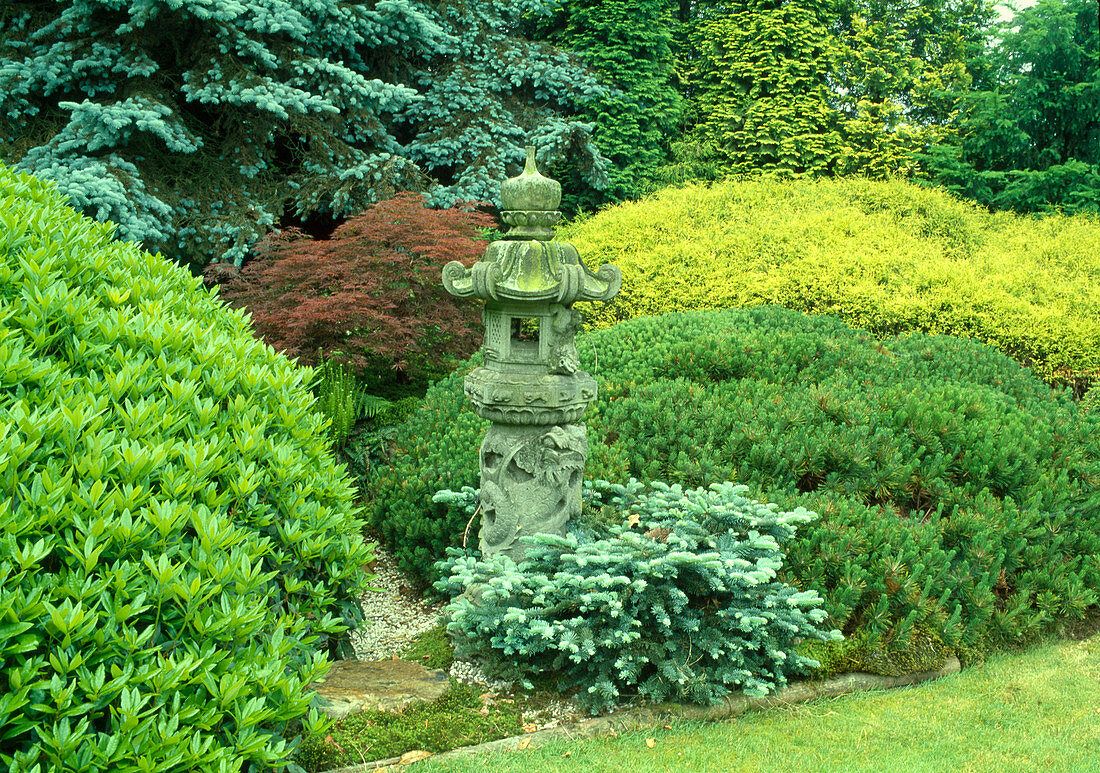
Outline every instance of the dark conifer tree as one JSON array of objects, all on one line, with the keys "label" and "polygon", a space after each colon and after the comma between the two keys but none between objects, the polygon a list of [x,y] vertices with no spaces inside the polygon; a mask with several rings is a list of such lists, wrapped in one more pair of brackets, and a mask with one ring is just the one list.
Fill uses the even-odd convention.
[{"label": "dark conifer tree", "polygon": [[676,88],[672,45],[676,28],[668,0],[567,0],[549,17],[537,17],[533,34],[572,51],[614,90],[588,104],[583,114],[594,123],[593,136],[602,153],[610,160],[609,170],[610,186],[600,193],[587,186],[573,184],[574,173],[567,168],[555,169],[567,182],[564,189],[583,192],[573,198],[573,206],[593,207],[606,200],[618,201],[639,196],[654,181],[657,169],[669,160],[670,145],[681,129],[682,99]]},{"label": "dark conifer tree", "polygon": [[956,132],[943,143],[930,146],[922,157],[932,181],[992,207],[1028,212],[1061,209],[1067,212],[1100,210],[1100,27],[1097,4],[1092,0],[1043,0],[1019,12],[997,32],[990,49],[989,77],[981,89],[953,91],[945,95],[956,100],[961,118]]}]

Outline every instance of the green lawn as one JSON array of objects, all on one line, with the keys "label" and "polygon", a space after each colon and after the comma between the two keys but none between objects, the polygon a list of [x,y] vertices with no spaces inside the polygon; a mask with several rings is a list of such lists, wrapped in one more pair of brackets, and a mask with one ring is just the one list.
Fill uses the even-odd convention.
[{"label": "green lawn", "polygon": [[1088,640],[1050,644],[1021,654],[992,656],[986,664],[924,685],[885,692],[851,694],[834,699],[752,713],[723,723],[685,724],[610,738],[555,743],[539,749],[420,763],[416,771],[480,771],[536,773],[540,771],[690,771],[698,773],[809,771],[835,773],[862,771],[979,773],[1100,771],[1100,636]]}]

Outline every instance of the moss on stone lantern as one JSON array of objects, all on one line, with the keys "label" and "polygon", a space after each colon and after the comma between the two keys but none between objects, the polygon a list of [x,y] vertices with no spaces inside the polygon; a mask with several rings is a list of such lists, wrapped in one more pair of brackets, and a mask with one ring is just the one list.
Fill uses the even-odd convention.
[{"label": "moss on stone lantern", "polygon": [[442,281],[449,292],[460,297],[478,297],[485,301],[484,365],[467,375],[464,389],[478,414],[492,422],[480,451],[482,521],[479,545],[484,556],[503,552],[519,562],[525,557],[519,537],[537,533],[564,534],[570,518],[580,512],[582,476],[587,454],[586,428],[580,420],[597,393],[596,380],[580,369],[574,339],[581,324],[580,314],[571,307],[576,301],[609,300],[620,290],[621,273],[609,263],[592,272],[583,264],[574,245],[554,239],[553,227],[560,218],[561,185],[537,172],[534,148],[528,147],[525,171],[501,184],[502,219],[511,227],[503,239],[489,244],[483,259],[468,269],[456,260],[444,266]]}]

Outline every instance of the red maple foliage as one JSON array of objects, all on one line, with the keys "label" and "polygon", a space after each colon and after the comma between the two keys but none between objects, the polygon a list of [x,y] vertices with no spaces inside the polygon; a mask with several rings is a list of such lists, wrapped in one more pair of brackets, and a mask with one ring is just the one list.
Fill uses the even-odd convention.
[{"label": "red maple foliage", "polygon": [[412,192],[377,204],[339,226],[328,239],[315,240],[297,229],[287,229],[267,237],[254,248],[254,258],[239,270],[215,263],[204,272],[208,282],[220,284],[220,296],[233,306],[251,311],[254,333],[271,346],[306,364],[319,364],[319,349],[325,359],[338,359],[353,367],[368,389],[383,394],[405,385],[421,385],[448,372],[459,359],[468,357],[479,346],[483,332],[478,304],[448,295],[441,283],[442,266],[453,259],[472,266],[487,246],[477,229],[495,227],[495,219],[466,205],[446,210],[425,209],[422,197]]}]

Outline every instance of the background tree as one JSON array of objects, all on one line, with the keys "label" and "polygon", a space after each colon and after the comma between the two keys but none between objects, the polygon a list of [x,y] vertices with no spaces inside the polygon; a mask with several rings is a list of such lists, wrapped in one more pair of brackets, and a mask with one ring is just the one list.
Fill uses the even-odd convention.
[{"label": "background tree", "polygon": [[436,182],[428,198],[436,206],[448,207],[462,201],[496,201],[501,180],[521,171],[525,144],[535,144],[543,166],[561,165],[573,171],[573,191],[589,192],[606,188],[612,165],[592,141],[588,104],[610,92],[576,57],[544,41],[531,41],[523,36],[522,18],[547,15],[554,0],[450,0],[440,3],[419,2],[437,16],[449,35],[446,43],[435,47],[410,66],[405,77],[423,96],[394,120],[397,136],[409,136],[407,155]]},{"label": "background tree", "polygon": [[955,105],[939,93],[946,89],[963,88],[981,77],[986,68],[982,59],[988,30],[996,15],[991,0],[850,0],[833,0],[830,26],[845,53],[832,81],[840,109],[849,116],[860,103],[882,104],[889,101],[903,109],[908,120],[916,125],[941,124],[949,121]]},{"label": "background tree", "polygon": [[[593,122],[593,140],[610,162],[608,188],[597,193],[588,186],[581,187],[582,195],[573,195],[573,206],[592,208],[608,200],[619,201],[640,195],[654,179],[656,170],[669,160],[670,143],[680,129],[682,101],[674,82],[673,40],[676,29],[671,4],[664,0],[568,0],[557,7],[552,15],[534,18],[531,35],[572,51],[614,90],[591,101],[584,109],[584,116]],[[567,195],[579,189],[574,181],[575,171],[557,166],[550,170],[562,177]]]},{"label": "background tree", "polygon": [[577,162],[587,185],[605,186],[606,163],[588,137],[588,125],[575,116],[582,103],[606,91],[571,58],[545,44],[532,44],[519,37],[510,19],[542,9],[542,2],[477,0],[294,3],[289,0],[224,0],[35,2],[15,0],[0,7],[0,156],[22,169],[55,180],[76,207],[118,225],[119,236],[200,266],[214,259],[241,262],[249,245],[274,224],[338,220],[402,189],[422,189],[440,206],[464,199],[490,199],[505,168],[517,169],[526,141],[539,141],[545,156]]},{"label": "background tree", "polygon": [[830,104],[828,80],[837,52],[820,12],[796,3],[778,4],[766,2],[746,2],[742,10],[723,14],[698,26],[690,41],[697,56],[697,65],[691,75],[698,93],[696,110],[701,119],[695,130],[702,142],[725,160],[730,173],[741,174],[759,171],[793,174],[829,174],[834,171],[839,148],[838,115]]},{"label": "background tree", "polygon": [[677,145],[677,162],[669,172],[674,179],[696,172],[705,177],[768,170],[791,174],[862,174],[877,177],[912,174],[917,166],[914,153],[943,135],[953,116],[954,101],[941,95],[946,88],[960,88],[974,79],[974,56],[980,49],[991,6],[987,0],[923,0],[918,4],[878,0],[741,0],[733,3],[680,4],[681,42],[678,48],[682,91],[689,103],[688,133]]},{"label": "background tree", "polygon": [[997,30],[989,53],[991,68],[989,83],[980,89],[949,93],[957,101],[960,119],[957,133],[942,144],[930,146],[922,156],[931,181],[990,206],[1028,212],[1055,209],[1100,211],[1100,36],[1097,4],[1091,0],[1040,0],[1037,4],[1017,12],[1014,18]]}]

